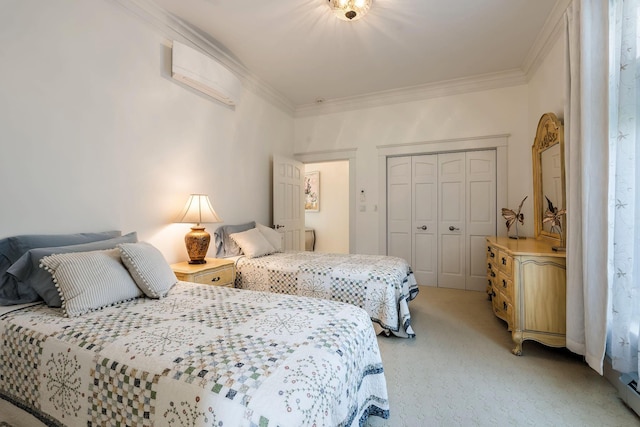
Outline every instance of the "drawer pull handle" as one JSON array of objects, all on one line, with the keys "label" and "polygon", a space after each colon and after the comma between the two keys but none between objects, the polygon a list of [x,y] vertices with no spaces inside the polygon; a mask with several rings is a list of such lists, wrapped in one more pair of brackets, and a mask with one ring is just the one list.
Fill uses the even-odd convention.
[{"label": "drawer pull handle", "polygon": [[504,288],[508,287],[507,286],[506,280],[503,279],[502,282]]},{"label": "drawer pull handle", "polygon": [[491,275],[491,277],[496,277],[495,271],[494,273],[492,270]]},{"label": "drawer pull handle", "polygon": [[488,263],[488,269],[491,269],[492,268],[492,264],[490,263]]},{"label": "drawer pull handle", "polygon": [[489,278],[488,280],[488,285],[491,286],[492,284],[492,282]]},{"label": "drawer pull handle", "polygon": [[218,277],[215,277],[210,281],[215,282],[216,282],[220,280],[220,276],[216,276]]},{"label": "drawer pull handle", "polygon": [[506,259],[504,256],[502,259],[502,264],[505,265],[506,265]]},{"label": "drawer pull handle", "polygon": [[503,309],[506,311],[508,307],[507,303],[505,302],[503,302]]},{"label": "drawer pull handle", "polygon": [[495,253],[491,252],[490,255],[491,258],[495,258]]},{"label": "drawer pull handle", "polygon": [[496,295],[495,291],[493,289],[491,293],[492,297],[495,297]]}]

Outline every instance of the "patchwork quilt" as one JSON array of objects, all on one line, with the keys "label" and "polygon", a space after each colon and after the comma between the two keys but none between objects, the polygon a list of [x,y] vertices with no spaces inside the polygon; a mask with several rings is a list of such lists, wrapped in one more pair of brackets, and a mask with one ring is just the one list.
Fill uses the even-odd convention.
[{"label": "patchwork quilt", "polygon": [[81,426],[338,426],[362,426],[370,415],[388,418],[387,388],[376,337],[367,313],[355,306],[317,299],[179,282],[163,300],[140,298],[73,318],[64,318],[59,310],[38,305],[10,312],[0,317],[0,396],[29,411],[50,425]]},{"label": "patchwork quilt", "polygon": [[338,254],[311,252],[285,252],[254,258],[239,257],[236,264],[236,287],[239,288],[327,299],[352,304],[365,310],[373,321],[377,323],[383,328],[400,337],[416,337],[410,323],[409,303],[418,293],[418,286],[410,266],[404,259],[387,256],[348,254]]}]

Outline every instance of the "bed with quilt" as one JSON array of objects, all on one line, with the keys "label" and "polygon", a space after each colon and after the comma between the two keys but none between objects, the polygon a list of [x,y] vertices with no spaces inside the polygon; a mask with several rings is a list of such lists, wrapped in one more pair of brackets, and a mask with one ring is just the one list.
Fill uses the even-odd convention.
[{"label": "bed with quilt", "polygon": [[[376,337],[367,312],[352,305],[325,300],[177,281],[159,250],[145,242],[119,243],[115,248],[46,255],[38,261],[59,293],[60,307],[51,306],[45,301],[0,307],[0,397],[28,411],[50,425],[81,426],[109,425],[202,426],[306,426],[363,425],[370,416],[389,417],[385,378]],[[11,293],[0,287],[0,295],[6,297]],[[13,280],[13,285],[25,287],[25,282]]]},{"label": "bed with quilt", "polygon": [[236,288],[328,299],[352,304],[365,310],[373,321],[384,331],[400,337],[416,337],[411,325],[409,303],[418,293],[418,287],[410,265],[403,259],[389,256],[306,252],[281,252],[281,235],[270,228],[253,222],[240,225],[219,227],[215,232],[216,252],[217,257],[236,257]]}]

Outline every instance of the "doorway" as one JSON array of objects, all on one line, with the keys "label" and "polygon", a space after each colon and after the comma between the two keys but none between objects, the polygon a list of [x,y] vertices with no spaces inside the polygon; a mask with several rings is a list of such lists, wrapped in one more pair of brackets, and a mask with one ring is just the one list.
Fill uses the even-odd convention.
[{"label": "doorway", "polygon": [[309,191],[317,191],[315,204],[309,204],[305,210],[305,223],[307,239],[307,250],[309,250],[309,240],[313,237],[313,250],[320,252],[339,253],[350,254],[350,163],[347,159],[334,161],[305,163],[305,173],[314,189]]}]

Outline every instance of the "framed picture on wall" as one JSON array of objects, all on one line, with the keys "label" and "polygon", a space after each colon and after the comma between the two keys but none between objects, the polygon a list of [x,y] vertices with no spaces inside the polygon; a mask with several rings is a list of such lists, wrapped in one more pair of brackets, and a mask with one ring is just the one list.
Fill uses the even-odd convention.
[{"label": "framed picture on wall", "polygon": [[320,180],[319,175],[319,171],[314,171],[305,173],[305,184],[304,188],[305,202],[305,212],[319,212],[319,197],[320,193],[319,190]]}]

